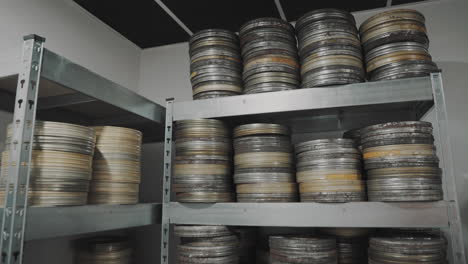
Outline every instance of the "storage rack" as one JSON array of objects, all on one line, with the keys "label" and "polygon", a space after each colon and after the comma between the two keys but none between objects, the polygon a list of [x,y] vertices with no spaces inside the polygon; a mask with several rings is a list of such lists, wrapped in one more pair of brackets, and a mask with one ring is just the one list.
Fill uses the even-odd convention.
[{"label": "storage rack", "polygon": [[29,181],[29,164],[31,157],[31,143],[33,139],[34,124],[36,119],[67,122],[85,125],[109,125],[124,126],[137,129],[144,133],[144,142],[160,141],[164,138],[165,108],[117,84],[110,81],[67,59],[44,48],[45,39],[35,35],[29,35],[24,38],[21,66],[19,74],[0,78],[0,109],[15,113],[12,120],[19,125],[14,127],[10,152],[9,189],[6,193],[4,209],[1,209],[2,219],[2,229],[0,243],[2,255],[0,262],[5,264],[22,263],[23,243],[28,240],[41,239],[142,226],[160,223],[161,204],[154,203],[131,205],[91,205],[71,207],[27,207],[27,188]]},{"label": "storage rack", "polygon": [[[165,264],[169,263],[169,241],[171,224],[304,227],[356,227],[379,228],[441,228],[446,232],[451,252],[449,256],[450,263],[466,264],[464,243],[461,223],[458,202],[461,198],[460,177],[454,177],[450,143],[448,137],[446,108],[441,73],[433,73],[432,76],[388,81],[359,83],[335,87],[317,88],[237,96],[182,102],[176,102],[172,99],[168,99],[166,109],[165,167],[163,185],[161,263]],[[391,121],[420,120],[431,107],[435,108],[436,118],[434,133],[443,171],[444,200],[435,202],[390,203],[376,202],[355,202],[335,204],[307,203],[230,203],[200,204],[172,202],[170,189],[173,122],[187,119],[212,118],[224,120],[233,125],[252,122],[275,122],[289,125],[294,133],[298,134],[333,131],[341,131],[373,124]]]}]

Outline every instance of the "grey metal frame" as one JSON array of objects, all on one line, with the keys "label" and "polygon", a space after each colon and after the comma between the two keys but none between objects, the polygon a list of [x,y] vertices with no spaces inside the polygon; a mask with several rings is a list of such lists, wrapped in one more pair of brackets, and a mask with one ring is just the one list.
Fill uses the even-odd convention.
[{"label": "grey metal frame", "polygon": [[[25,228],[24,241],[37,240],[98,232],[146,226],[161,222],[161,211],[162,207],[160,203],[143,203],[145,204],[127,205],[91,205],[64,207],[29,207]],[[3,214],[3,208],[0,208],[0,214]]]},{"label": "grey metal frame", "polygon": [[108,103],[158,123],[163,124],[165,116],[165,110],[163,106],[158,105],[146,98],[138,95],[126,88],[116,83],[112,82],[89,70],[45,48],[44,53],[43,64],[41,73],[41,77],[58,84],[71,89],[83,95],[88,96],[97,100]]},{"label": "grey metal frame", "polygon": [[[10,146],[10,159],[7,183],[1,183],[7,186],[4,209],[0,209],[2,217],[0,239],[1,256],[0,263],[5,264],[22,264],[24,241],[30,240],[72,235],[142,226],[159,223],[161,218],[161,205],[156,203],[129,205],[91,205],[72,207],[54,207],[48,208],[36,207],[28,208],[27,199],[30,175],[29,170],[36,112],[45,109],[92,102],[97,102],[114,106],[123,113],[145,121],[159,133],[165,122],[165,108],[117,84],[110,81],[67,59],[44,48],[45,39],[35,35],[31,35],[24,38],[23,53],[16,91],[16,100],[12,97],[13,90],[0,91],[2,102],[5,98],[10,100],[9,104],[14,103],[13,128],[12,142]],[[71,90],[77,93],[38,98],[40,87],[39,80],[43,80],[42,86],[52,85]],[[106,123],[105,119],[98,119],[96,125]],[[74,114],[70,112],[64,112],[68,116]],[[41,221],[48,218],[46,222]]]},{"label": "grey metal frame", "polygon": [[192,224],[250,226],[304,227],[343,227],[408,228],[449,228],[449,221],[447,213],[447,203],[443,201],[430,203],[394,203],[372,202],[358,202],[331,204],[315,203],[219,203],[211,205],[203,204],[186,204],[174,202],[170,204],[170,224]]},{"label": "grey metal frame", "polygon": [[457,178],[454,174],[452,154],[450,139],[448,131],[448,124],[445,98],[441,73],[432,73],[431,78],[432,87],[435,105],[436,123],[435,130],[436,140],[439,142],[440,152],[439,156],[443,171],[444,190],[445,198],[448,204],[447,211],[450,220],[449,233],[451,234],[449,243],[451,245],[453,261],[455,263],[467,263],[466,248],[463,234],[468,234],[463,229],[461,219],[459,201],[461,199],[462,192],[457,190],[457,186],[464,186],[461,177]]},{"label": "grey metal frame", "polygon": [[170,229],[169,208],[171,200],[171,183],[172,165],[173,127],[173,110],[174,100],[175,99],[171,98],[166,100],[166,123],[165,130],[164,153],[164,172],[163,177],[162,200],[163,204],[162,205],[161,233],[161,264],[169,264],[169,250]]},{"label": "grey metal frame", "polygon": [[30,172],[31,149],[33,138],[40,75],[42,63],[44,39],[34,35],[24,37],[21,71],[19,74],[12,129],[13,131],[10,147],[10,164],[8,172],[8,179],[6,183],[5,199],[0,246],[2,253],[1,263],[22,263],[22,255],[27,209],[27,203]]},{"label": "grey metal frame", "polygon": [[[394,228],[398,227],[419,228],[441,228],[448,231],[448,239],[452,253],[450,259],[452,263],[467,264],[458,201],[461,193],[457,191],[457,179],[453,174],[451,152],[447,129],[447,121],[445,101],[441,73],[433,73],[430,77],[426,77],[380,82],[372,82],[348,85],[335,88],[317,88],[280,92],[239,96],[183,102],[170,102],[167,108],[166,126],[171,127],[173,121],[201,118],[224,118],[229,120],[243,117],[250,118],[267,114],[269,120],[288,112],[308,115],[311,110],[317,110],[353,107],[361,107],[406,104],[413,106],[413,119],[420,119],[433,103],[437,117],[437,122],[434,126],[436,136],[442,147],[440,156],[444,174],[444,189],[446,196],[444,200],[436,202],[402,203],[361,202],[341,204],[296,203],[233,203],[199,204],[170,202],[170,190],[167,186],[170,182],[172,139],[172,128],[165,132],[170,133],[165,148],[165,168],[163,217],[163,246],[160,263],[169,263],[168,244],[170,224],[243,225],[260,226],[307,227],[367,227]],[[340,122],[334,129],[343,129]]]},{"label": "grey metal frame", "polygon": [[429,77],[422,77],[418,78],[389,81],[359,83],[336,87],[315,88],[276,92],[234,96],[218,98],[215,100],[200,100],[180,102],[174,102],[174,121],[187,119],[208,118],[221,118],[262,114],[277,114],[285,112],[316,110],[344,107],[363,106],[375,104],[389,104],[419,101],[432,101],[431,81]]}]

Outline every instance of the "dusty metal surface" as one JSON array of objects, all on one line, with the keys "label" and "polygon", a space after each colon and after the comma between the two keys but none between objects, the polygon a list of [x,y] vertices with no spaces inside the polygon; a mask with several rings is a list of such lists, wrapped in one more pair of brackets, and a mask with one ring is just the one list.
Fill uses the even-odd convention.
[{"label": "dusty metal surface", "polygon": [[270,252],[270,258],[273,263],[315,263],[328,264],[337,263],[337,255],[336,242],[335,238],[329,237],[316,237],[304,235],[302,236],[269,236]]},{"label": "dusty metal surface", "polygon": [[301,62],[301,70],[302,82],[301,87],[305,88],[338,85],[362,82],[366,79],[363,66],[363,58],[358,33],[353,15],[345,11],[334,9],[322,9],[307,13],[298,19],[296,28],[299,44],[299,54]]},{"label": "dusty metal surface", "polygon": [[299,66],[294,29],[288,22],[275,18],[262,18],[249,21],[242,25],[239,31],[241,46],[241,50],[244,66],[243,72],[244,90],[246,94],[278,91],[295,89],[300,85]]},{"label": "dusty metal surface", "polygon": [[193,99],[202,99],[236,95],[241,93],[243,89],[242,78],[242,71],[240,50],[238,36],[234,33],[226,30],[216,29],[208,29],[197,32],[191,36],[189,44],[191,82],[193,90]]}]

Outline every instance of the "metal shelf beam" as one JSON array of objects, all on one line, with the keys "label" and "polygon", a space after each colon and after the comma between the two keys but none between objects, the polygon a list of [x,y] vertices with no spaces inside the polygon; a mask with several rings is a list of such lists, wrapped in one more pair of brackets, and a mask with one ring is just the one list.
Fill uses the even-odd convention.
[{"label": "metal shelf beam", "polygon": [[167,211],[171,224],[230,225],[241,226],[271,226],[294,227],[357,227],[380,228],[444,228],[449,226],[449,220],[447,215],[448,205],[444,200],[436,202],[402,203],[357,202],[334,204],[312,203],[233,203],[197,204],[171,202]]},{"label": "metal shelf beam", "polygon": [[45,48],[44,52],[41,76],[60,85],[80,93],[117,107],[155,122],[164,126],[165,114],[165,108],[153,102],[148,99],[133,92],[126,88],[106,79],[95,73]]},{"label": "metal shelf beam", "polygon": [[[64,57],[44,48],[39,91],[38,90],[37,119],[72,123],[84,125],[104,125],[123,126],[141,130],[144,134],[144,142],[162,141],[164,136],[165,112],[164,107],[69,60]],[[18,75],[0,76],[0,109],[6,111],[13,112],[14,101],[17,91],[15,86],[18,80]]]},{"label": "metal shelf beam", "polygon": [[175,102],[173,118],[175,121],[187,119],[208,118],[222,118],[229,117],[292,112],[297,113],[304,111],[324,109],[366,106],[427,101],[433,101],[430,76],[417,78],[389,81],[359,83],[336,87],[312,88],[269,93],[253,94],[220,98],[182,102]]},{"label": "metal shelf beam", "polygon": [[[158,224],[161,222],[161,204],[157,203],[146,203],[148,204],[126,205],[92,205],[68,207],[30,207],[28,210],[28,216],[26,222],[25,241],[67,236],[129,228]],[[0,209],[1,215],[4,209]]]}]

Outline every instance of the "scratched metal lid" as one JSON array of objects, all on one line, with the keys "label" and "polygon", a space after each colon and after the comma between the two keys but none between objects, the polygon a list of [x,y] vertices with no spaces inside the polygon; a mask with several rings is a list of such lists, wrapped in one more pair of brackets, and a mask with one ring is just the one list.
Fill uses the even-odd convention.
[{"label": "scratched metal lid", "polygon": [[219,237],[228,236],[232,234],[232,232],[230,228],[226,226],[218,225],[175,225],[174,230],[175,234],[180,237],[199,238],[204,238]]}]

